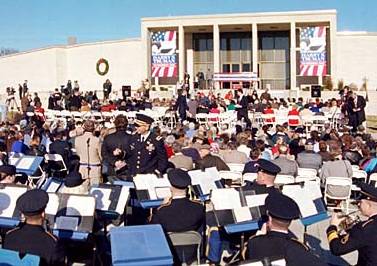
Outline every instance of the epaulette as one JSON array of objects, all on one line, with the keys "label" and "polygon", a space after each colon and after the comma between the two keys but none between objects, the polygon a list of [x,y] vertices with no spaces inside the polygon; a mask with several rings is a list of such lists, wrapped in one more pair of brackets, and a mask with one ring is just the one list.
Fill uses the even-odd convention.
[{"label": "epaulette", "polygon": [[374,219],[370,219],[366,221],[362,224],[362,226],[363,228],[369,224],[374,221]]},{"label": "epaulette", "polygon": [[6,235],[7,234],[11,233],[20,229],[20,227],[16,227],[8,231],[7,231]]},{"label": "epaulette", "polygon": [[48,231],[46,231],[47,236],[48,235],[52,238],[53,238],[54,241],[57,241],[58,240],[56,236],[55,236],[51,233]]},{"label": "epaulette", "polygon": [[169,201],[161,205],[159,205],[161,206],[156,209],[158,210],[162,209],[160,208],[166,207],[170,205],[171,205],[172,199],[171,197],[169,200]]},{"label": "epaulette", "polygon": [[308,245],[307,247],[305,244],[298,240],[294,238],[291,238],[292,241],[299,244],[305,248],[307,252],[308,251],[309,251]]}]

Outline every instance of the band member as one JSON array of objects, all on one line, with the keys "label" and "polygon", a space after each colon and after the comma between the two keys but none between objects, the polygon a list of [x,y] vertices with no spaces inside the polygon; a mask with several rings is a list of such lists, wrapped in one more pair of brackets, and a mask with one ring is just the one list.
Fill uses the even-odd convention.
[{"label": "band member", "polygon": [[371,185],[364,183],[359,184],[363,196],[359,204],[359,206],[362,216],[363,215],[369,218],[365,221],[356,223],[353,227],[346,232],[346,234],[341,235],[339,226],[347,218],[338,216],[338,214],[334,213],[331,220],[330,225],[327,229],[327,236],[329,243],[330,249],[333,254],[338,256],[349,253],[356,250],[358,251],[358,260],[357,265],[370,266],[377,265],[377,253],[375,252],[377,248],[377,188]]},{"label": "band member", "polygon": [[64,249],[55,236],[48,232],[43,228],[43,224],[45,217],[45,211],[49,198],[48,193],[40,189],[34,189],[26,192],[18,198],[16,205],[17,209],[21,211],[25,218],[25,223],[8,232],[5,237],[3,244],[3,248],[17,251],[23,254],[27,253],[39,256],[41,259],[42,265],[65,265],[64,260],[65,260]]}]

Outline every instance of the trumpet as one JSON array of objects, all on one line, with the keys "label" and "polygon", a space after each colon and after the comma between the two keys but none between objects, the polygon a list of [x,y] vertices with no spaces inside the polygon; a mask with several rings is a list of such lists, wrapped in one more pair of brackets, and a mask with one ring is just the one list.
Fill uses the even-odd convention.
[{"label": "trumpet", "polygon": [[353,215],[358,212],[360,211],[358,210],[354,210],[356,211],[351,212],[348,214],[343,214],[337,217],[341,218],[345,218],[344,220],[339,226],[341,230],[346,232],[350,230],[354,225],[362,221],[359,215]]}]

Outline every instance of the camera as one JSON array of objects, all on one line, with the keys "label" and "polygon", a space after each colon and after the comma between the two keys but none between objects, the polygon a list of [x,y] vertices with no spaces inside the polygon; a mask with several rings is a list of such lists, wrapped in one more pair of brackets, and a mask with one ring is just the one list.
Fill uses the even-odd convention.
[{"label": "camera", "polygon": [[16,92],[14,88],[12,87],[8,87],[7,86],[6,91],[8,95],[9,96],[13,96]]}]

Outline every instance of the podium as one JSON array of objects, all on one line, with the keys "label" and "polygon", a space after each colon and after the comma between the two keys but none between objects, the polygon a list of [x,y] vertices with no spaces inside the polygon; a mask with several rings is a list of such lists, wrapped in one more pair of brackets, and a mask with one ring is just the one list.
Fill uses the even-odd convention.
[{"label": "podium", "polygon": [[113,228],[110,231],[111,250],[112,258],[112,264],[115,266],[138,266],[161,265],[173,265],[173,258],[164,233],[162,229],[161,225],[143,225],[141,226],[132,226]]}]

